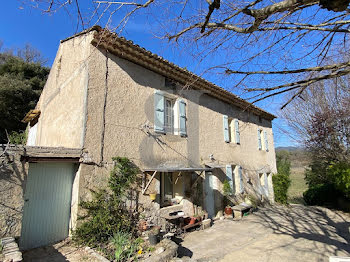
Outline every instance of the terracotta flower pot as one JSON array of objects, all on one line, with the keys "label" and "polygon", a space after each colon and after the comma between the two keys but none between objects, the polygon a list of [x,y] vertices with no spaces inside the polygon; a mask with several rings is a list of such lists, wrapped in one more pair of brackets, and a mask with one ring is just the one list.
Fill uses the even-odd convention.
[{"label": "terracotta flower pot", "polygon": [[226,215],[231,215],[233,212],[231,208],[232,207],[227,207],[229,206],[225,207],[224,211]]},{"label": "terracotta flower pot", "polygon": [[196,218],[195,217],[191,217],[191,219],[189,223],[191,225],[195,224],[196,220]]},{"label": "terracotta flower pot", "polygon": [[139,229],[140,231],[144,231],[148,229],[148,226],[146,221],[144,220],[140,220],[139,225]]}]

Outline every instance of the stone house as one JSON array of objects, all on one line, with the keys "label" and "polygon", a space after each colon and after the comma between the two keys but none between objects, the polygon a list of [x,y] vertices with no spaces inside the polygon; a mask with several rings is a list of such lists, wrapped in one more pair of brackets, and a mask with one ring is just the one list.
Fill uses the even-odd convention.
[{"label": "stone house", "polygon": [[[232,192],[231,200],[236,204],[253,197],[259,200],[270,201],[274,200],[271,175],[276,172],[275,155],[272,128],[273,115],[253,105],[231,93],[110,32],[99,27],[93,27],[61,42],[48,79],[36,108],[25,117],[29,125],[28,146],[35,147],[80,149],[80,158],[51,156],[28,158],[29,164],[21,236],[22,248],[30,248],[59,240],[68,234],[68,223],[71,230],[76,226],[79,200],[89,198],[89,189],[104,186],[113,163],[112,156],[125,156],[132,160],[142,172],[143,182],[139,189],[137,198],[150,223],[157,224],[162,216],[162,210],[172,204],[180,205],[188,216],[204,210],[210,218],[221,216],[223,208],[223,182],[228,179]],[[34,228],[39,224],[45,228],[44,233],[38,237]],[[150,200],[149,193],[157,193],[156,201]],[[38,207],[45,208],[45,212],[34,212]],[[58,212],[63,215],[58,220],[53,218]],[[50,194],[48,202],[45,194]]]}]

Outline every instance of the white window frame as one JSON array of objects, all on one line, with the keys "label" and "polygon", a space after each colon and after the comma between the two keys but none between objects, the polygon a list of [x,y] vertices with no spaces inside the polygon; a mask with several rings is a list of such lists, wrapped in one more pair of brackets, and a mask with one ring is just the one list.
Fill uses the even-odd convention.
[{"label": "white window frame", "polygon": [[[175,127],[174,123],[176,122],[175,119],[175,115],[174,111],[175,105],[175,100],[166,96],[164,96],[164,127],[165,133],[170,134],[174,134]],[[169,102],[170,103],[170,107],[167,106],[167,102]],[[168,121],[168,116],[171,118],[170,119],[170,124]],[[169,113],[170,111],[170,117],[169,114]]]}]

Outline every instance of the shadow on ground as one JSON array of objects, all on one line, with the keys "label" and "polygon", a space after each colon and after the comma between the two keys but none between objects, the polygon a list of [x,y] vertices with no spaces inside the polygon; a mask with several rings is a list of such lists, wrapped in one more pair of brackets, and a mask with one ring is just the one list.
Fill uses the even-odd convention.
[{"label": "shadow on ground", "polygon": [[261,208],[256,212],[238,221],[228,221],[230,220],[219,221],[211,228],[206,230],[192,233],[185,237],[181,245],[193,253],[192,258],[202,260],[206,258],[216,258],[222,261],[297,261],[329,261],[329,256],[350,256],[350,237],[349,233],[350,219],[349,214],[332,211],[326,208],[316,207],[308,207],[301,205],[291,205],[290,207],[278,206],[274,206]]},{"label": "shadow on ground", "polygon": [[308,240],[313,243],[309,248],[309,252],[314,253],[318,253],[320,246],[329,252],[331,252],[335,255],[340,252],[345,252],[350,254],[350,234],[349,236],[350,219],[348,215],[342,212],[336,211],[332,211],[326,208],[318,207],[307,207],[300,205],[293,205],[289,208],[278,206],[269,207],[261,210],[254,215],[258,218],[256,222],[263,225],[268,228],[272,229],[274,235],[289,236],[296,240]]},{"label": "shadow on ground", "polygon": [[72,262],[91,261],[99,261],[95,257],[91,255],[83,249],[78,248],[73,245],[68,239],[63,241],[56,244],[38,248],[29,250],[23,252],[23,261],[28,262],[49,262],[63,262],[68,261]]},{"label": "shadow on ground", "polygon": [[53,246],[45,246],[47,247],[38,248],[23,252],[23,261],[27,262],[42,261],[49,261],[60,262],[69,261],[66,257]]}]

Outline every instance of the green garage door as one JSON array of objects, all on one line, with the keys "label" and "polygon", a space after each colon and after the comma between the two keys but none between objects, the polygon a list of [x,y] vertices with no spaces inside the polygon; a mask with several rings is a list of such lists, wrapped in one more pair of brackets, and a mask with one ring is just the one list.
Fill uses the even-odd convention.
[{"label": "green garage door", "polygon": [[30,163],[24,198],[25,199],[22,223],[22,230],[20,240],[20,247],[24,250],[54,243],[64,239],[68,236],[70,214],[72,186],[75,172],[74,164],[70,163]]}]

